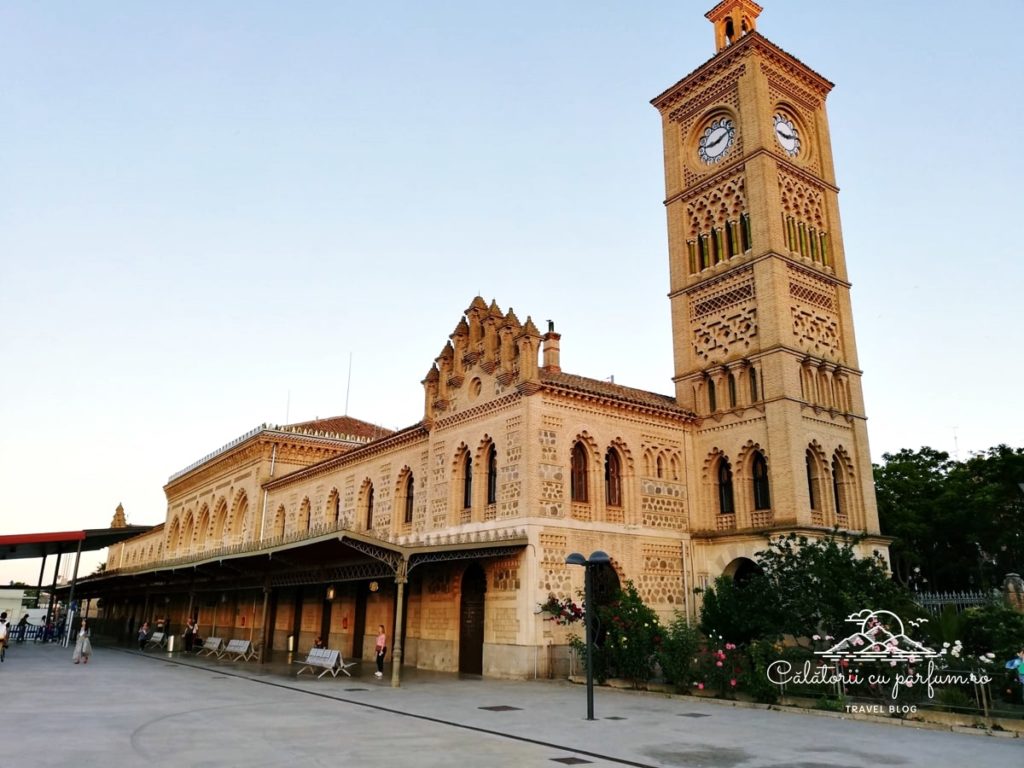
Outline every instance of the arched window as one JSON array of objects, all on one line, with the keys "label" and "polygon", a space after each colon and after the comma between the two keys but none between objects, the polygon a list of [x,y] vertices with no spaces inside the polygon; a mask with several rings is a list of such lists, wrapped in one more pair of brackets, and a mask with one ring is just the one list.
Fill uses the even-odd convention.
[{"label": "arched window", "polygon": [[832,466],[832,478],[835,509],[838,524],[840,516],[846,515],[848,511],[846,500],[846,488],[842,476],[844,469],[843,463],[838,455],[833,457]]},{"label": "arched window", "polygon": [[411,524],[413,520],[414,496],[414,478],[412,473],[409,473],[407,477],[404,491],[405,495],[404,504],[404,523],[407,525]]},{"label": "arched window", "polygon": [[815,461],[811,451],[809,450],[805,454],[806,464],[806,469],[810,509],[816,511],[820,511],[820,500],[817,486],[815,468]]},{"label": "arched window", "polygon": [[729,373],[727,381],[728,387],[729,402],[730,408],[735,408],[737,404],[737,395],[736,380],[733,373]]},{"label": "arched window", "polygon": [[231,522],[231,536],[234,543],[242,542],[242,540],[248,514],[248,501],[246,493],[242,492],[237,498],[235,502],[235,507]]},{"label": "arched window", "polygon": [[275,538],[279,538],[283,537],[285,532],[286,516],[285,508],[283,505],[278,508],[274,521],[273,535]]},{"label": "arched window", "polygon": [[723,457],[719,460],[717,476],[718,474],[718,480],[719,510],[720,514],[734,514],[735,511],[731,468],[728,460]]},{"label": "arched window", "polygon": [[656,460],[656,477],[660,479],[664,477],[664,463],[663,456],[659,454]]},{"label": "arched window", "polygon": [[472,509],[472,458],[468,452],[464,456],[463,471],[463,486],[462,503],[463,509]]},{"label": "arched window", "polygon": [[587,452],[582,443],[577,442],[573,448],[571,460],[571,501],[576,502],[588,502],[589,498],[587,478],[587,465],[588,461]]},{"label": "arched window", "polygon": [[750,395],[751,403],[756,402],[760,399],[759,395],[757,373],[755,368],[752,365],[749,370]]},{"label": "arched window", "polygon": [[622,507],[622,485],[621,462],[617,451],[613,448],[608,450],[605,461],[605,476],[606,504],[610,507]]},{"label": "arched window", "polygon": [[373,529],[374,497],[374,489],[372,483],[369,483],[366,492],[366,530],[369,531]]},{"label": "arched window", "polygon": [[312,521],[311,518],[311,507],[308,497],[301,504],[297,522],[296,529],[301,532],[308,532],[311,528]]},{"label": "arched window", "polygon": [[497,453],[495,444],[491,443],[488,449],[487,458],[487,498],[486,502],[488,505],[495,504],[497,499],[497,478],[498,474],[497,467]]},{"label": "arched window", "polygon": [[762,453],[759,451],[754,453],[752,465],[754,505],[755,510],[765,510],[771,508],[770,498],[768,470],[766,461]]},{"label": "arched window", "polygon": [[335,526],[337,526],[341,519],[340,512],[340,496],[336,490],[332,492],[329,504],[329,513]]},{"label": "arched window", "polygon": [[707,386],[708,402],[709,412],[715,412],[717,409],[717,400],[715,383],[712,379],[708,379]]}]

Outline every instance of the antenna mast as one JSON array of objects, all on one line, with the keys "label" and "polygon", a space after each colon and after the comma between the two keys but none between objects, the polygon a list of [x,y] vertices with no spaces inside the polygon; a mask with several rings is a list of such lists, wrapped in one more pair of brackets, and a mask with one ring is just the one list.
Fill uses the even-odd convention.
[{"label": "antenna mast", "polygon": [[351,379],[353,353],[350,352],[348,375],[345,401],[344,416],[348,416],[349,399]]}]

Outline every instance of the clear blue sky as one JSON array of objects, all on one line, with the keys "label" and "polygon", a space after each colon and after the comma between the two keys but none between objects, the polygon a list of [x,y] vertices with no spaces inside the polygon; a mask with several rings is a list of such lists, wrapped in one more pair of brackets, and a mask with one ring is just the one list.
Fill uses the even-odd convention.
[{"label": "clear blue sky", "polygon": [[[120,501],[134,524],[164,519],[163,485],[172,473],[262,422],[297,421],[344,412],[349,355],[354,357],[349,414],[394,428],[421,418],[421,379],[476,293],[537,322],[556,321],[566,370],[671,394],[672,367],[660,120],[648,101],[713,55],[710,1],[402,2],[5,3],[0,9],[0,361],[1,533],[105,526]],[[873,455],[925,444],[965,456],[998,443],[1024,444],[1021,293],[1022,63],[1008,31],[1024,10],[1018,0],[994,0],[981,12],[961,2],[765,0],[758,31],[836,83],[829,110]],[[0,565],[0,580],[37,577],[36,564]]]}]

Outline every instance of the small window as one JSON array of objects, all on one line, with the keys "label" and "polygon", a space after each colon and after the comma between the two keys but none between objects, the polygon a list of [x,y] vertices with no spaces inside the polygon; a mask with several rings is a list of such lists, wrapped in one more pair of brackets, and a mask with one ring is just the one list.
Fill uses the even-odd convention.
[{"label": "small window", "polygon": [[810,508],[816,511],[820,510],[820,504],[818,496],[817,487],[815,480],[814,461],[811,451],[807,450],[805,458],[806,462],[806,470]]},{"label": "small window", "polygon": [[374,499],[374,490],[372,484],[368,488],[366,498],[366,530],[373,530]]},{"label": "small window", "polygon": [[608,507],[622,507],[622,489],[621,462],[617,451],[613,449],[609,449],[605,462],[605,472],[606,502]]},{"label": "small window", "polygon": [[769,486],[769,479],[767,465],[766,461],[762,453],[756,452],[754,455],[752,468],[753,478],[753,484],[754,504],[755,510],[766,510],[771,508]]},{"label": "small window", "polygon": [[471,509],[472,505],[472,459],[468,452],[465,456],[463,467],[463,496],[462,503],[463,509]]},{"label": "small window", "polygon": [[841,479],[843,467],[837,455],[832,462],[832,475],[833,491],[836,516],[846,514],[845,493],[845,489]]},{"label": "small window", "polygon": [[709,412],[715,412],[717,409],[717,401],[715,385],[713,379],[708,379],[708,402]]},{"label": "small window", "polygon": [[759,397],[757,373],[755,368],[751,365],[749,372],[750,394],[751,402],[758,402],[760,398]]},{"label": "small window", "polygon": [[587,452],[583,445],[578,442],[574,446],[571,459],[571,501],[576,502],[589,502],[587,478]]},{"label": "small window", "polygon": [[497,453],[495,445],[493,443],[488,447],[487,462],[487,505],[495,504],[497,499]]},{"label": "small window", "polygon": [[407,525],[411,524],[413,520],[414,496],[414,476],[410,473],[407,478],[406,483],[404,505],[404,523]]},{"label": "small window", "polygon": [[735,513],[731,468],[728,461],[724,457],[720,459],[718,467],[718,482],[719,508],[720,514],[731,514]]},{"label": "small window", "polygon": [[737,405],[737,395],[736,380],[733,373],[729,373],[727,381],[728,387],[729,400],[730,408],[735,408]]}]

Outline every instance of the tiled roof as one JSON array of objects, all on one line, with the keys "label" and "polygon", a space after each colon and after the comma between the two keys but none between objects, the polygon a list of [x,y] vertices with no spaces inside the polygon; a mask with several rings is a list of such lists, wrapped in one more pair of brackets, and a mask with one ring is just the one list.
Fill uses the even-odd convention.
[{"label": "tiled roof", "polygon": [[560,372],[551,372],[541,369],[540,378],[543,383],[557,386],[589,394],[606,397],[642,405],[675,411],[682,415],[693,415],[690,411],[678,405],[674,397],[620,385],[611,382]]},{"label": "tiled roof", "polygon": [[350,435],[373,440],[392,434],[392,430],[347,416],[336,416],[287,425],[288,428],[305,430],[320,431],[345,435]]}]

